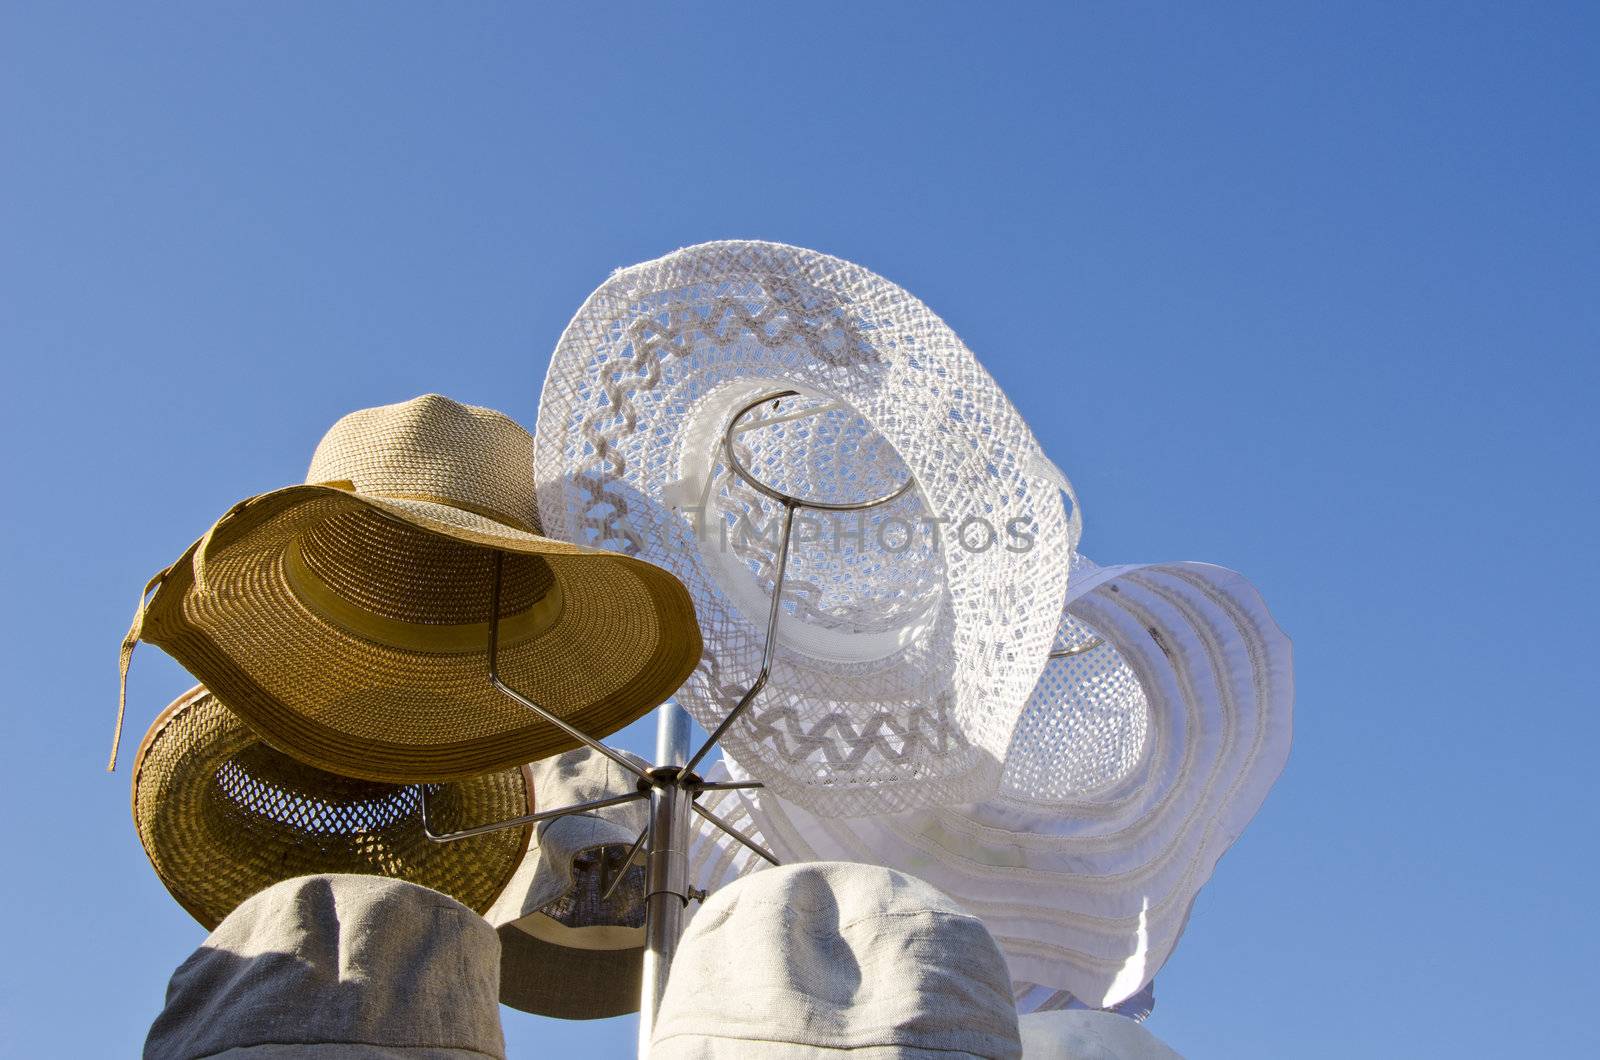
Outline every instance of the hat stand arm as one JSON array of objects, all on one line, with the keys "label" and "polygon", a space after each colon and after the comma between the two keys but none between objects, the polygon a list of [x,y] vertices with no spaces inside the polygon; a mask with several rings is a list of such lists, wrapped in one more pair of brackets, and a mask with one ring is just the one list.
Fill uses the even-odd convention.
[{"label": "hat stand arm", "polygon": [[763,783],[756,781],[726,782],[702,782],[697,785],[699,791],[745,790],[760,789],[766,787]]},{"label": "hat stand arm", "polygon": [[733,826],[724,821],[720,816],[694,802],[691,807],[695,813],[726,834],[774,866],[782,864],[777,857]]},{"label": "hat stand arm", "polygon": [[639,791],[539,812],[450,832],[437,833],[433,831],[429,818],[428,803],[428,790],[433,785],[423,784],[420,788],[420,817],[425,836],[431,841],[440,843],[456,841],[510,828],[536,823],[574,814],[585,813],[648,798],[646,793]]},{"label": "hat stand arm", "polygon": [[615,876],[608,879],[608,862],[602,853],[601,872],[602,901],[609,900],[635,862],[649,834],[648,824],[639,834],[616,871]]},{"label": "hat stand arm", "polygon": [[1069,648],[1056,649],[1049,652],[1047,656],[1048,660],[1056,660],[1087,653],[1101,647],[1104,643],[1103,639],[1097,637],[1084,644]]},{"label": "hat stand arm", "polygon": [[625,756],[579,730],[526,696],[505,684],[498,674],[498,635],[500,619],[500,599],[505,553],[497,550],[494,558],[495,574],[492,590],[488,638],[488,677],[492,686],[571,737],[608,758],[632,774],[640,781],[651,782],[651,777]]},{"label": "hat stand arm", "polygon": [[773,592],[769,613],[761,667],[755,680],[739,701],[684,766],[685,772],[692,773],[695,767],[720,740],[725,732],[747,708],[764,687],[769,677],[776,645],[776,632],[781,613],[781,592],[786,570],[796,503],[785,502]]},{"label": "hat stand arm", "polygon": [[761,481],[740,459],[734,445],[735,436],[741,429],[740,420],[759,406],[772,401],[775,411],[782,398],[797,396],[797,391],[787,390],[768,394],[746,404],[732,416],[722,438],[723,457],[734,474],[760,493],[782,505],[784,512],[761,665],[757,677],[735,706],[688,761],[683,770],[690,773],[718,742],[731,725],[743,714],[767,683],[775,653],[777,628],[782,612],[782,592],[787,568],[795,511],[801,507],[824,511],[842,512],[861,511],[894,501],[909,491],[914,481],[909,477],[895,489],[881,496],[857,502],[827,502],[797,497],[779,490]]}]

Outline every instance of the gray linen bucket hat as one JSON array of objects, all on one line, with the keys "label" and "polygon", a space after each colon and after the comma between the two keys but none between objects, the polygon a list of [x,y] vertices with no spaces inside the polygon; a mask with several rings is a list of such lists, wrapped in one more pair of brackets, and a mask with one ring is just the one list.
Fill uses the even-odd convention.
[{"label": "gray linen bucket hat", "polygon": [[505,1060],[498,1006],[498,940],[481,916],[444,894],[400,880],[364,875],[311,875],[280,882],[242,902],[171,976],[164,1009],[151,1027],[144,1049],[145,1060],[192,1060],[216,1056],[270,1060],[318,1056],[373,1060]]},{"label": "gray linen bucket hat", "polygon": [[[485,918],[498,929],[502,945],[500,1001],[530,1013],[566,1019],[598,1019],[636,1012],[639,1006],[644,936],[644,859],[616,879],[628,850],[648,823],[648,802],[640,800],[586,813],[571,815],[540,823],[527,855]],[[553,808],[635,792],[635,778],[607,757],[584,747],[533,764],[531,768],[541,807]],[[641,769],[650,764],[630,755]]]},{"label": "gray linen bucket hat", "polygon": [[1021,1057],[1021,1046],[1007,968],[998,948],[982,923],[925,882],[887,868],[844,862],[815,862],[770,869],[738,880],[710,896],[682,936],[653,1032],[651,1060],[839,1060],[843,1052],[861,1060],[997,1060]]},{"label": "gray linen bucket hat", "polygon": [[1182,1060],[1181,1056],[1163,1043],[1141,1023],[1115,1013],[1093,1010],[1058,1010],[1025,1014],[1019,1018],[1024,1060]]}]

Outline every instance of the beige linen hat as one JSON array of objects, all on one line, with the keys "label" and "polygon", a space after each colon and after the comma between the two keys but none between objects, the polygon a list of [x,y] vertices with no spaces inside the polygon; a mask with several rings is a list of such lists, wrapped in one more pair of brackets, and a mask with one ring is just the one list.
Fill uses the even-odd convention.
[{"label": "beige linen hat", "polygon": [[842,1052],[875,1060],[1015,1058],[1022,1054],[1005,959],[981,922],[925,882],[892,870],[860,864],[820,862],[778,867],[738,880],[709,897],[682,937],[655,1024],[650,1056],[655,1060],[837,1059]]},{"label": "beige linen hat", "polygon": [[[639,1009],[644,937],[645,868],[641,860],[616,880],[629,849],[648,822],[648,801],[641,800],[539,823],[536,840],[512,880],[485,917],[498,928],[502,945],[501,1002],[524,1011],[565,1019],[596,1019],[632,1013]],[[636,792],[635,777],[607,757],[585,747],[530,766],[543,805],[551,809]],[[642,769],[649,763],[628,755]]]},{"label": "beige linen hat", "polygon": [[445,895],[411,883],[368,876],[316,875],[283,881],[249,899],[225,919],[171,977],[164,1008],[148,1032],[144,1060],[194,1060],[224,1056],[234,1060],[286,1060],[310,1056],[368,1060],[504,1060],[505,1050],[497,1003],[498,941],[483,918]]},{"label": "beige linen hat", "polygon": [[1026,1014],[1019,1018],[1024,1060],[1182,1060],[1181,1056],[1163,1043],[1141,1023],[1114,1013],[1091,1010],[1059,1010]]},{"label": "beige linen hat", "polygon": [[[155,871],[174,898],[205,927],[212,928],[250,896],[282,880],[310,873],[338,872],[394,877],[444,892],[478,912],[486,910],[507,885],[528,847],[531,825],[448,843],[432,843],[423,832],[418,788],[341,777],[305,764],[269,747],[207,690],[198,686],[177,699],[155,721],[138,750],[132,783],[132,812],[139,837]],[[532,813],[533,788],[529,771],[518,768],[442,785],[429,793],[432,825],[449,829]]]},{"label": "beige linen hat", "polygon": [[354,412],[339,420],[317,446],[305,484],[253,497],[235,506],[171,567],[152,580],[122,650],[123,679],[134,644],[142,638],[167,650],[275,747],[313,765],[346,775],[400,783],[459,779],[536,760],[578,746],[573,738],[490,684],[491,603],[498,598],[498,674],[505,684],[591,736],[605,736],[646,713],[680,686],[699,660],[701,641],[688,592],[672,574],[643,560],[542,537],[538,527],[531,437],[504,414],[428,395],[407,402]]}]

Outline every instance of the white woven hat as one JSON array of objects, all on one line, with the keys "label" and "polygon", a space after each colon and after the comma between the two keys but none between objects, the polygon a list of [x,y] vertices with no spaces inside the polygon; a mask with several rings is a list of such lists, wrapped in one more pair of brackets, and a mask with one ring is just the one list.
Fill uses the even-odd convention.
[{"label": "white woven hat", "polygon": [[738,794],[763,838],[783,860],[844,859],[886,864],[926,878],[983,918],[1003,948],[1015,981],[1070,993],[1092,1007],[1111,1006],[1134,994],[1153,977],[1176,945],[1197,892],[1261,804],[1288,756],[1293,695],[1291,645],[1245,578],[1222,568],[1196,562],[1099,568],[1080,559],[1058,633],[1059,657],[1047,668],[1015,733],[1001,792],[987,802],[856,820],[827,820],[763,791]]},{"label": "white woven hat", "polygon": [[1181,1056],[1163,1043],[1143,1025],[1128,1018],[1107,1012],[1075,1010],[1032,1013],[1018,1018],[1025,1060],[1182,1060]]},{"label": "white woven hat", "polygon": [[842,1053],[887,1060],[1019,1057],[1021,1050],[1004,960],[981,922],[921,880],[882,867],[843,863],[810,863],[776,868],[737,881],[712,895],[682,935],[653,1031],[652,1060],[838,1060]]},{"label": "white woven hat", "polygon": [[859,266],[805,249],[764,242],[716,242],[615,272],[581,307],[558,343],[542,393],[535,445],[539,484],[540,517],[545,532],[572,542],[611,548],[668,567],[690,587],[705,642],[704,659],[677,697],[702,726],[715,727],[754,680],[762,661],[782,506],[738,476],[724,458],[723,440],[736,416],[766,394],[795,393],[743,415],[732,437],[737,458],[764,484],[791,496],[841,505],[891,494],[909,478],[915,487],[889,503],[858,514],[800,512],[788,567],[776,657],[766,689],[723,743],[774,791],[830,816],[884,812],[993,794],[1016,719],[1043,665],[1064,596],[1073,527],[1061,500],[1062,478],[997,385],[950,329],[910,293]]},{"label": "white woven hat", "polygon": [[[702,892],[711,893],[741,877],[767,867],[767,863],[747,847],[696,816],[688,853],[690,879]],[[1011,988],[1018,1014],[1070,1009],[1106,1011],[1134,1021],[1142,1021],[1150,1016],[1155,1006],[1155,982],[1153,978],[1132,995],[1104,1007],[1083,1001],[1068,990],[1040,985],[1014,976]],[[701,794],[700,804],[720,816],[727,823],[760,844],[768,843],[752,810],[752,803],[732,790],[711,789]],[[722,759],[705,772],[706,782],[723,783],[734,779]],[[695,915],[700,906],[691,903],[684,914],[686,923]]]}]

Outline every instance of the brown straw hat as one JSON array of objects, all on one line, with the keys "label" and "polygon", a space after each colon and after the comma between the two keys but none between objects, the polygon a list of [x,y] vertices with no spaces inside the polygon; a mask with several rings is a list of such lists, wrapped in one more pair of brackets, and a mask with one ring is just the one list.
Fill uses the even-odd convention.
[{"label": "brown straw hat", "polygon": [[[269,747],[204,687],[197,686],[173,702],[155,721],[138,750],[132,785],[132,811],[138,834],[156,872],[176,901],[209,930],[244,900],[279,881],[316,873],[353,873],[401,879],[443,892],[480,913],[489,909],[520,865],[530,840],[531,825],[446,843],[431,842],[423,832],[417,787],[385,784],[334,775],[304,764]],[[459,828],[533,812],[533,778],[524,767],[440,786],[429,793],[430,822],[437,828]]]},{"label": "brown straw hat", "polygon": [[152,584],[121,651],[123,675],[137,639],[163,647],[275,747],[304,761],[344,775],[401,783],[459,779],[540,759],[580,744],[490,684],[488,614],[500,569],[498,673],[507,685],[590,736],[603,737],[644,715],[678,688],[700,659],[701,641],[688,591],[671,573],[642,560],[542,537],[538,531],[531,437],[501,413],[427,395],[408,402],[354,412],[333,425],[313,455],[307,484],[264,494],[238,504]]}]

